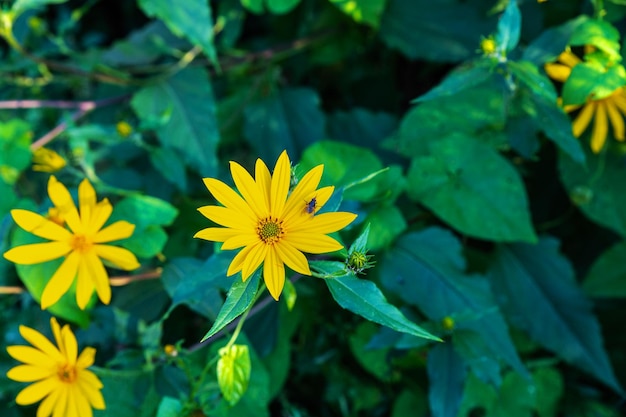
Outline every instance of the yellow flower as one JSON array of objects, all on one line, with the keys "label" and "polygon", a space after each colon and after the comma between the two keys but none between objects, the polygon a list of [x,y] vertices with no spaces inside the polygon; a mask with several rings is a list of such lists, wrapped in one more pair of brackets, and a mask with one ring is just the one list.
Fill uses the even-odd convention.
[{"label": "yellow flower", "polygon": [[106,304],[110,303],[111,292],[108,276],[101,258],[120,269],[131,270],[138,268],[139,264],[135,256],[127,249],[103,244],[132,236],[135,225],[125,221],[118,221],[102,229],[112,212],[112,207],[107,198],[97,203],[95,191],[87,179],[83,180],[78,189],[80,215],[67,188],[51,176],[47,186],[50,198],[67,224],[68,229],[36,213],[27,210],[15,209],[11,211],[14,221],[23,229],[37,236],[51,240],[50,242],[23,245],[11,249],[4,254],[5,258],[15,263],[28,265],[45,262],[63,257],[65,258],[44,289],[41,300],[42,309],[49,307],[58,301],[68,290],[77,277],[76,297],[77,303],[81,310],[85,308],[95,289],[101,301]]},{"label": "yellow flower", "polygon": [[480,48],[481,52],[485,55],[492,55],[496,53],[497,47],[495,40],[491,37],[487,37],[489,38],[485,38],[481,39],[480,44]]},{"label": "yellow flower", "polygon": [[88,346],[78,355],[77,340],[67,324],[61,328],[55,318],[51,318],[50,323],[58,348],[46,337],[34,329],[21,325],[19,331],[23,338],[33,346],[7,346],[7,352],[15,359],[24,363],[7,371],[7,377],[17,382],[33,382],[17,395],[16,403],[20,405],[30,405],[42,400],[37,411],[37,417],[47,417],[51,414],[55,417],[92,417],[94,409],[105,410],[105,402],[100,391],[103,386],[97,375],[86,369],[94,364],[96,350]]},{"label": "yellow flower", "polygon": [[204,216],[223,227],[212,227],[201,230],[194,237],[223,243],[222,249],[227,250],[243,248],[234,258],[226,272],[229,277],[241,271],[244,282],[262,263],[264,281],[272,297],[278,300],[285,283],[285,265],[294,271],[304,275],[311,275],[309,264],[303,252],[318,254],[336,251],[344,246],[326,234],[341,230],[358,216],[351,213],[339,212],[316,214],[332,195],[334,187],[330,186],[317,189],[323,172],[323,164],[307,172],[290,193],[290,160],[285,150],[278,159],[272,176],[263,161],[257,159],[254,179],[241,165],[231,161],[230,170],[238,193],[219,180],[211,178],[204,178],[204,184],[222,206],[206,206],[198,209]]},{"label": "yellow flower", "polygon": [[[574,136],[578,138],[588,127],[593,119],[593,125],[590,146],[594,153],[599,153],[606,142],[610,121],[615,139],[625,141],[625,132],[624,115],[626,115],[626,91],[625,87],[620,87],[609,96],[599,99],[589,97],[583,105],[570,105],[564,106],[564,110],[569,113],[582,108],[572,123],[572,131]],[[567,50],[559,55],[556,63],[547,63],[544,68],[547,74],[553,79],[562,83],[566,82],[572,72],[572,68],[582,62],[572,51]]]},{"label": "yellow flower", "polygon": [[50,149],[44,148],[42,147],[34,150],[32,162],[33,164],[32,169],[35,171],[51,173],[57,172],[66,166],[66,160],[56,152]]},{"label": "yellow flower", "polygon": [[119,135],[124,138],[128,137],[133,131],[133,127],[128,123],[124,121],[121,121],[116,124],[116,129]]}]

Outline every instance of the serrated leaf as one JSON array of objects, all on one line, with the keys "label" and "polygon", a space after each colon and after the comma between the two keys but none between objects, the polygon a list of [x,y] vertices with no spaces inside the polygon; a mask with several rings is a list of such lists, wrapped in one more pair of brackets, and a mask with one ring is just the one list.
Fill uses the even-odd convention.
[{"label": "serrated leaf", "polygon": [[176,35],[180,37],[184,37],[194,44],[200,45],[207,56],[215,63],[217,63],[217,57],[213,41],[213,22],[210,4],[203,0],[181,0],[174,2],[167,0],[139,0],[138,2],[141,9],[150,17],[156,17],[163,21],[170,30]]},{"label": "serrated leaf", "polygon": [[217,365],[217,378],[221,393],[231,406],[237,404],[247,390],[251,372],[251,363],[249,351],[247,345],[237,345],[233,345],[224,347],[219,350],[219,359]]},{"label": "serrated leaf", "polygon": [[561,180],[571,199],[586,216],[597,224],[604,226],[616,232],[622,236],[626,236],[626,209],[626,194],[623,187],[623,180],[626,176],[626,166],[623,162],[623,157],[612,152],[606,152],[600,157],[592,153],[587,144],[582,148],[586,154],[587,165],[585,170],[565,154],[559,154],[558,166]]},{"label": "serrated leaf", "polygon": [[526,331],[536,341],[566,361],[580,368],[594,376],[616,391],[622,393],[621,387],[616,379],[606,352],[603,347],[599,323],[591,310],[591,305],[577,285],[572,268],[567,259],[560,255],[557,240],[550,238],[542,238],[537,245],[517,244],[500,246],[496,252],[489,275],[494,290],[498,295],[498,301],[513,323]]},{"label": "serrated leaf", "polygon": [[583,288],[586,293],[593,297],[605,297],[609,298],[618,297],[626,297],[626,264],[624,261],[626,258],[626,242],[622,242],[610,248],[598,257],[592,266],[583,283]]},{"label": "serrated leaf", "polygon": [[333,4],[349,16],[355,21],[360,23],[364,23],[374,28],[378,28],[381,16],[385,8],[387,0],[328,0]]},{"label": "serrated leaf", "polygon": [[480,334],[490,349],[492,355],[503,359],[518,372],[524,374],[526,371],[519,358],[509,335],[507,326],[494,300],[487,280],[481,276],[465,274],[465,264],[460,243],[451,232],[436,227],[432,227],[421,231],[407,234],[398,239],[396,246],[387,252],[378,269],[381,276],[383,285],[406,302],[419,308],[430,319],[437,322],[448,316],[455,316],[455,328],[472,330]]},{"label": "serrated leaf", "polygon": [[508,52],[512,50],[517,46],[520,37],[521,23],[521,14],[516,0],[509,0],[506,8],[503,14],[500,16],[498,24],[495,38],[498,49],[504,52]]},{"label": "serrated leaf", "polygon": [[[389,0],[381,21],[380,32],[383,41],[388,45],[399,50],[411,59],[423,58],[431,61],[450,62],[456,62],[466,59],[474,54],[481,36],[493,31],[493,24],[486,16],[486,11],[464,2],[449,0],[442,2],[434,2],[427,0]],[[433,22],[446,22],[445,25],[433,24]]]},{"label": "serrated leaf", "polygon": [[245,138],[255,149],[262,160],[274,160],[285,149],[292,158],[296,158],[308,146],[324,138],[325,117],[320,108],[320,98],[314,90],[303,88],[276,90],[270,96],[248,105],[244,110],[244,124],[243,133]]},{"label": "serrated leaf", "polygon": [[226,299],[215,321],[210,329],[201,340],[201,343],[214,335],[235,319],[246,311],[252,305],[258,291],[259,283],[263,268],[259,268],[255,273],[244,282],[240,280],[240,273],[234,276],[235,281],[229,291]]},{"label": "serrated leaf", "polygon": [[436,346],[428,352],[427,371],[429,382],[429,400],[431,412],[433,417],[456,417],[460,406],[466,373],[465,365],[462,359],[455,351],[451,344],[448,343]]},{"label": "serrated leaf", "polygon": [[493,65],[489,60],[477,60],[461,66],[455,69],[438,85],[423,95],[413,100],[412,103],[416,103],[423,102],[443,97],[452,96],[462,91],[480,84],[495,74],[492,73]]},{"label": "serrated leaf", "polygon": [[216,154],[216,147],[219,140],[219,134],[216,118],[216,109],[211,86],[209,82],[207,72],[200,68],[187,68],[166,79],[138,91],[134,96],[131,102],[133,109],[142,120],[148,123],[157,119],[160,126],[156,131],[157,136],[164,146],[177,149],[184,158],[203,176],[215,176],[217,163]]},{"label": "serrated leaf", "polygon": [[476,237],[496,241],[520,241],[533,242],[537,239],[530,220],[530,214],[524,186],[519,175],[504,158],[489,146],[463,135],[456,135],[439,139],[430,145],[431,155],[423,157],[414,158],[407,176],[409,184],[408,193],[410,197],[431,209],[436,215],[456,229],[465,234]]},{"label": "serrated leaf", "polygon": [[434,336],[409,320],[394,306],[388,302],[376,284],[371,281],[357,278],[351,275],[341,277],[324,279],[335,301],[342,307],[369,320],[397,331],[436,341],[441,341],[438,337]]}]

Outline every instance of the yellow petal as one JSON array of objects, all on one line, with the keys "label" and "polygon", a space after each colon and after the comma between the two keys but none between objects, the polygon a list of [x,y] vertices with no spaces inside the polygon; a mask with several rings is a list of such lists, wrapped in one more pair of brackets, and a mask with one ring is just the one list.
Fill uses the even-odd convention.
[{"label": "yellow petal", "polygon": [[614,135],[617,140],[623,141],[625,137],[625,129],[623,115],[619,111],[616,104],[613,100],[607,100],[606,103],[607,112],[612,126]]},{"label": "yellow petal", "polygon": [[596,108],[596,101],[591,101],[586,104],[580,112],[572,124],[573,134],[576,137],[580,137],[590,123]]},{"label": "yellow petal", "polygon": [[219,202],[224,206],[237,212],[245,219],[249,220],[251,222],[256,222],[256,216],[247,203],[242,197],[224,183],[214,178],[204,178],[203,180],[206,187],[216,199]]},{"label": "yellow petal", "polygon": [[[79,270],[78,280],[83,279],[90,282],[91,289],[95,286],[96,291],[100,300],[105,304],[109,304],[111,297],[111,292],[108,275],[102,263],[94,251],[86,254]],[[85,302],[81,308],[87,305]]]},{"label": "yellow petal", "polygon": [[342,249],[344,245],[342,245],[334,239],[328,236],[321,234],[312,234],[308,232],[302,233],[301,231],[297,233],[291,233],[287,236],[285,236],[285,240],[298,250],[313,254],[317,254],[333,252]]},{"label": "yellow petal", "polygon": [[78,189],[78,198],[80,210],[80,216],[84,225],[87,226],[91,223],[92,215],[92,211],[96,204],[97,199],[95,190],[88,180],[85,178],[80,182]]},{"label": "yellow petal", "polygon": [[56,375],[56,368],[53,363],[50,363],[51,366],[44,368],[38,366],[26,365],[20,365],[13,368],[8,371],[6,375],[9,379],[20,382],[31,382],[43,379],[52,376]]},{"label": "yellow petal", "polygon": [[314,216],[311,214],[307,213],[307,202],[310,202],[312,198],[316,198],[316,204],[315,213],[317,213],[328,201],[332,195],[334,188],[333,186],[328,186],[320,189],[309,195],[305,200],[304,207],[298,207],[290,213],[286,213],[284,223],[289,230],[298,230],[301,224],[312,220]]},{"label": "yellow petal", "polygon": [[227,276],[231,276],[242,270],[245,261],[249,253],[253,246],[249,246],[244,248],[240,251],[236,255],[231,262],[227,271]]},{"label": "yellow petal", "polygon": [[67,417],[68,392],[69,391],[66,385],[62,384],[58,390],[58,398],[54,407],[52,417]]},{"label": "yellow petal", "polygon": [[252,177],[242,166],[231,160],[230,165],[231,175],[238,190],[249,204],[250,208],[254,211],[256,216],[263,219],[269,215],[269,209],[264,193],[260,190],[258,185]]},{"label": "yellow petal", "polygon": [[302,252],[299,251],[286,241],[284,240],[275,246],[276,251],[281,261],[294,271],[304,275],[311,275],[311,273],[307,259]]},{"label": "yellow petal", "polygon": [[594,120],[594,125],[592,133],[591,144],[591,148],[594,153],[599,153],[605,143],[608,132],[608,122],[607,117],[606,104],[602,101],[598,101],[597,108]]},{"label": "yellow petal", "polygon": [[80,354],[77,359],[76,364],[77,367],[82,369],[90,367],[94,364],[95,360],[96,349],[91,347],[86,347]]},{"label": "yellow petal", "polygon": [[242,274],[242,280],[245,281],[254,273],[266,257],[268,250],[268,245],[258,242],[256,245],[252,246],[250,250],[243,263]]},{"label": "yellow petal", "polygon": [[242,216],[238,211],[226,207],[216,206],[204,206],[197,209],[200,213],[210,220],[222,226],[242,230],[250,230],[255,228],[256,224],[256,216],[254,221]]},{"label": "yellow petal", "polygon": [[226,228],[206,228],[196,233],[193,237],[208,240],[208,241],[223,242],[239,233],[239,231],[237,230]]},{"label": "yellow petal", "polygon": [[46,285],[43,292],[41,300],[41,306],[43,310],[54,304],[68,291],[76,276],[78,269],[78,264],[81,256],[76,252],[72,252],[62,263]]},{"label": "yellow petal", "polygon": [[278,218],[282,218],[291,180],[291,168],[289,158],[286,151],[283,151],[277,160],[271,180],[270,193],[270,211],[272,215]]},{"label": "yellow petal", "polygon": [[65,241],[71,239],[71,233],[66,229],[38,214],[27,210],[19,209],[15,209],[10,211],[15,222],[23,229],[37,236],[47,239],[57,241]]},{"label": "yellow petal", "polygon": [[[46,355],[53,361],[63,361],[64,358],[59,350],[51,343],[49,339],[37,331],[33,329],[26,326],[20,325],[19,327],[19,331],[22,337],[31,344],[34,348],[38,349]],[[27,351],[21,350],[20,354]]]},{"label": "yellow petal", "polygon": [[104,399],[102,395],[99,390],[102,388],[102,384],[98,378],[91,372],[87,370],[79,371],[78,383],[83,393],[93,408],[103,410],[101,409],[105,409],[105,404]]},{"label": "yellow petal", "polygon": [[315,216],[308,222],[303,223],[295,227],[289,227],[289,233],[298,232],[308,232],[313,234],[317,233],[322,234],[328,234],[342,229],[356,219],[357,215],[352,213],[344,212],[332,212],[328,213],[323,213]]},{"label": "yellow petal", "polygon": [[49,345],[48,349],[54,349],[55,351],[53,355],[46,354],[41,350],[34,347],[17,345],[15,346],[10,346],[6,347],[8,354],[16,360],[28,365],[30,365],[41,368],[46,368],[55,365],[56,361],[63,360],[63,358],[59,351],[48,341]]},{"label": "yellow petal", "polygon": [[108,261],[120,269],[125,270],[133,270],[139,268],[140,264],[134,254],[128,250],[123,248],[110,245],[94,245],[93,247],[96,253],[99,257]]},{"label": "yellow petal", "polygon": [[315,191],[321,179],[323,171],[323,165],[318,165],[306,173],[293,190],[289,196],[286,203],[283,218],[286,220],[293,216],[294,212],[300,213],[303,209],[303,207],[309,199],[316,195],[312,195]]},{"label": "yellow petal", "polygon": [[82,310],[84,310],[89,302],[95,290],[95,286],[88,272],[85,272],[84,260],[81,260],[79,265],[77,282],[76,289],[76,300],[78,307]]},{"label": "yellow petal", "polygon": [[16,397],[16,403],[20,405],[28,405],[36,403],[53,391],[62,388],[62,383],[56,375],[53,377],[49,378],[33,383],[22,390]]},{"label": "yellow petal", "polygon": [[49,417],[51,414],[58,401],[60,390],[55,390],[50,393],[40,404],[37,411],[37,417]]},{"label": "yellow petal", "polygon": [[258,189],[262,196],[264,201],[264,207],[267,207],[269,211],[270,192],[271,188],[271,176],[269,170],[266,165],[261,159],[257,159],[255,166],[255,181],[257,185]]},{"label": "yellow petal", "polygon": [[134,233],[135,225],[123,220],[116,222],[97,232],[93,239],[93,243],[105,243],[118,240],[124,239],[129,237]]},{"label": "yellow petal", "polygon": [[48,193],[51,200],[54,204],[56,208],[60,211],[61,215],[65,220],[70,228],[75,233],[82,233],[84,232],[82,224],[75,205],[69,192],[63,184],[57,181],[55,177],[51,176],[48,183]]},{"label": "yellow petal", "polygon": [[[104,199],[104,200],[94,206],[90,206],[91,208],[91,217],[88,223],[83,217],[83,222],[85,225],[86,234],[89,235],[99,234],[99,231],[109,218],[112,213],[113,208],[108,199]],[[116,238],[111,240],[117,240]]]},{"label": "yellow petal", "polygon": [[62,257],[67,254],[72,250],[68,242],[58,242],[50,242],[30,244],[20,246],[13,248],[3,254],[6,259],[17,264],[28,265],[36,264],[45,262]]},{"label": "yellow petal", "polygon": [[246,246],[251,246],[261,241],[256,233],[248,232],[243,232],[235,235],[231,237],[224,242],[222,246],[222,250],[231,250]]},{"label": "yellow petal", "polygon": [[273,247],[270,246],[264,261],[263,272],[264,281],[272,297],[278,301],[280,295],[284,286],[285,276],[284,264],[282,263]]},{"label": "yellow petal", "polygon": [[93,412],[88,399],[81,388],[77,383],[72,386],[73,393],[72,398],[73,396],[76,412],[76,417],[93,417]]},{"label": "yellow petal", "polygon": [[572,68],[581,62],[580,58],[571,52],[571,51],[568,50],[561,53],[558,58],[558,61]]},{"label": "yellow petal", "polygon": [[51,317],[50,321],[50,325],[52,330],[53,336],[57,345],[59,350],[64,358],[66,357],[66,350],[64,346],[64,343],[63,338],[61,332],[61,328],[58,322],[55,317]]},{"label": "yellow petal", "polygon": [[545,64],[544,69],[547,75],[551,78],[557,81],[564,83],[568,78],[571,74],[572,68],[565,65],[555,63]]},{"label": "yellow petal", "polygon": [[62,330],[62,334],[63,342],[65,349],[65,355],[67,359],[69,364],[73,366],[76,363],[78,346],[76,338],[70,329],[69,325],[65,325]]}]

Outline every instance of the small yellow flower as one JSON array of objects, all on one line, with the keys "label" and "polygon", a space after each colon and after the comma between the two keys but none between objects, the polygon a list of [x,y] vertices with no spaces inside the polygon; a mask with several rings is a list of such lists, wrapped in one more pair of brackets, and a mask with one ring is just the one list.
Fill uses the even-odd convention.
[{"label": "small yellow flower", "polygon": [[[323,172],[323,165],[319,165],[306,173],[290,193],[290,160],[285,150],[278,159],[272,176],[264,162],[258,159],[255,164],[255,179],[241,166],[235,162],[230,162],[231,173],[239,194],[221,181],[211,178],[204,178],[204,184],[222,206],[206,206],[198,209],[204,216],[223,227],[212,227],[201,230],[194,237],[223,243],[222,249],[227,250],[242,248],[232,261],[227,272],[228,277],[241,271],[244,282],[263,264],[263,275],[266,286],[274,299],[278,300],[285,282],[285,265],[303,275],[311,275],[308,262],[303,252],[315,254],[334,252],[344,247],[326,234],[340,230],[357,218],[356,214],[341,212],[316,214],[332,195],[334,187],[330,186],[317,189]],[[315,198],[315,206],[312,210],[310,202]]]},{"label": "small yellow flower", "polygon": [[128,137],[133,131],[133,127],[128,123],[124,121],[121,121],[116,124],[116,129],[119,135],[124,138]]},{"label": "small yellow flower", "polygon": [[107,199],[96,203],[96,193],[87,179],[83,180],[78,188],[80,215],[67,188],[51,176],[47,186],[50,198],[70,230],[36,213],[27,210],[15,209],[10,212],[15,222],[23,229],[37,236],[50,240],[50,242],[30,244],[15,247],[4,253],[5,258],[15,263],[28,265],[41,263],[64,257],[64,260],[47,284],[43,292],[41,302],[42,309],[49,307],[58,301],[62,295],[68,291],[73,282],[77,278],[76,297],[77,303],[81,310],[85,308],[95,290],[103,303],[108,304],[112,295],[107,273],[101,259],[108,261],[119,269],[132,270],[140,266],[135,256],[128,250],[120,247],[103,244],[132,236],[135,225],[125,221],[118,221],[102,229],[112,212],[112,206]]},{"label": "small yellow flower", "polygon": [[67,164],[66,160],[63,157],[53,150],[41,147],[35,150],[33,154],[32,164],[33,163],[32,169],[35,171],[51,173],[57,172],[66,166]]},{"label": "small yellow flower", "polygon": [[105,403],[101,391],[103,385],[96,375],[87,369],[94,363],[96,350],[88,346],[78,355],[77,339],[67,324],[61,328],[54,317],[50,321],[57,347],[46,337],[34,329],[21,325],[19,331],[23,338],[33,346],[18,345],[6,347],[9,355],[24,364],[13,367],[7,373],[7,377],[15,381],[33,383],[20,391],[16,398],[16,403],[20,405],[30,405],[42,400],[37,411],[37,417],[93,417],[92,409],[105,410]]},{"label": "small yellow flower", "polygon": [[[572,123],[572,131],[574,136],[578,138],[588,127],[593,119],[593,125],[590,146],[594,153],[599,153],[605,144],[610,124],[612,128],[614,137],[619,141],[625,141],[625,128],[624,117],[626,113],[626,91],[625,87],[620,87],[607,97],[596,99],[589,97],[583,105],[570,105],[564,106],[564,110],[569,113],[582,108]],[[571,74],[573,67],[583,62],[568,49],[559,55],[556,63],[547,63],[544,68],[549,77],[564,84]],[[591,50],[587,46],[585,50]]]},{"label": "small yellow flower", "polygon": [[497,47],[495,40],[491,37],[487,37],[489,38],[483,38],[480,42],[480,49],[484,55],[488,56],[491,55],[495,54]]}]

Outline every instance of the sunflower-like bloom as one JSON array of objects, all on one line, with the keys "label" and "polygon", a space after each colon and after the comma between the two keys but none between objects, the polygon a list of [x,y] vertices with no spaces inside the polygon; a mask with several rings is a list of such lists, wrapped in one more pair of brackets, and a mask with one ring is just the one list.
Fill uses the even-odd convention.
[{"label": "sunflower-like bloom", "polygon": [[33,346],[20,345],[7,347],[7,352],[15,359],[24,363],[7,371],[7,377],[15,381],[33,383],[20,391],[16,398],[16,403],[20,405],[30,405],[42,400],[37,411],[37,417],[92,417],[94,409],[105,410],[105,404],[101,391],[103,385],[96,375],[87,368],[94,364],[96,350],[88,346],[78,355],[77,339],[67,324],[61,328],[55,318],[51,318],[51,327],[57,346],[36,330],[25,326],[20,326],[19,331],[23,338]]},{"label": "sunflower-like bloom", "polygon": [[63,157],[53,150],[46,148],[42,147],[37,149],[33,152],[32,167],[34,171],[53,173],[58,171],[65,167],[67,164],[66,160]]},{"label": "sunflower-like bloom", "polygon": [[241,271],[244,282],[262,263],[264,281],[272,297],[277,301],[283,289],[285,278],[285,265],[294,271],[304,275],[311,275],[307,259],[303,253],[320,254],[340,250],[344,246],[326,234],[341,230],[358,216],[348,212],[317,213],[330,198],[334,190],[332,186],[318,188],[324,165],[317,166],[304,175],[290,194],[291,164],[285,150],[278,159],[272,175],[263,161],[256,160],[254,179],[240,164],[230,161],[230,169],[238,193],[217,179],[205,178],[203,183],[222,206],[206,206],[198,209],[204,216],[223,227],[209,227],[198,232],[194,237],[223,243],[222,249],[229,250],[243,248],[234,258],[226,272],[229,277]]},{"label": "sunflower-like bloom", "polygon": [[11,210],[11,214],[15,222],[23,229],[50,242],[29,244],[16,247],[4,253],[5,258],[15,263],[27,265],[40,263],[64,257],[63,261],[46,285],[41,298],[41,308],[45,309],[58,301],[68,290],[76,278],[76,302],[81,309],[85,308],[95,290],[103,303],[108,304],[112,295],[107,273],[101,259],[108,261],[115,267],[125,270],[133,270],[140,266],[135,255],[126,249],[104,243],[126,238],[132,235],[135,226],[127,221],[118,221],[102,229],[112,212],[112,206],[107,198],[96,203],[96,193],[89,181],[84,179],[79,186],[78,191],[80,215],[67,188],[51,176],[48,183],[48,193],[62,221],[66,222],[68,229],[59,224],[59,220],[53,221],[31,211],[20,209]]},{"label": "sunflower-like bloom", "polygon": [[[625,141],[625,128],[624,117],[626,113],[626,91],[625,87],[620,87],[609,96],[599,99],[589,98],[584,104],[564,106],[564,110],[569,113],[582,108],[572,123],[572,131],[574,136],[578,138],[586,130],[593,119],[593,126],[590,145],[593,153],[599,153],[606,142],[610,122],[615,140]],[[566,82],[572,72],[572,68],[582,62],[578,57],[569,51],[565,51],[559,55],[556,63],[545,64],[546,73],[553,79],[562,83]]]}]

